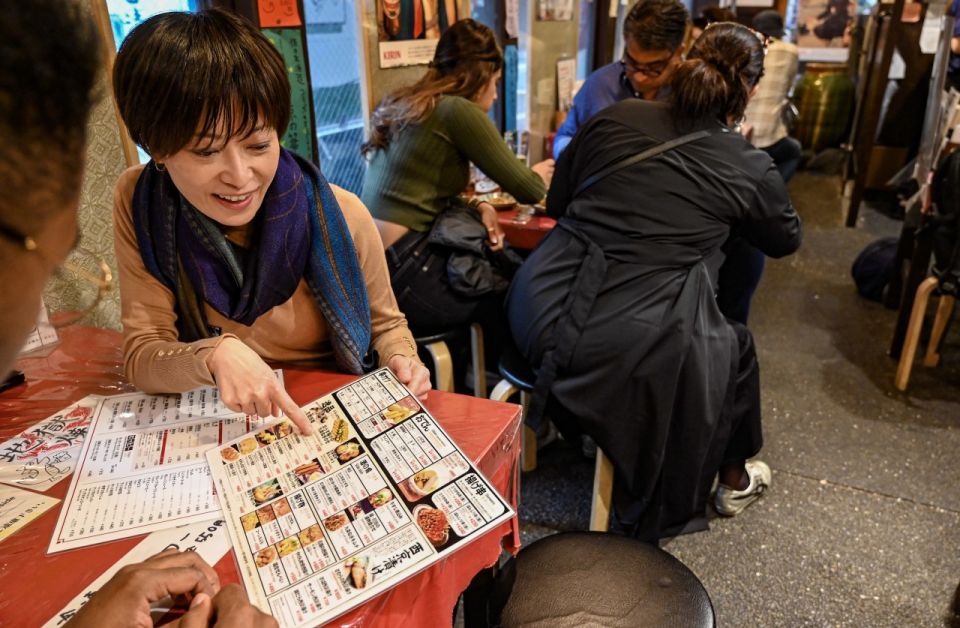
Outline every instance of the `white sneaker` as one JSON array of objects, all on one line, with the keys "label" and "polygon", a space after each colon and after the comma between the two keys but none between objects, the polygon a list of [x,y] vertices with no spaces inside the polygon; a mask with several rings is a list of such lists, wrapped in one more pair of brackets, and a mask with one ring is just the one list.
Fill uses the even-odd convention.
[{"label": "white sneaker", "polygon": [[768,465],[760,460],[747,461],[745,467],[750,480],[748,487],[742,490],[734,490],[722,484],[718,485],[715,497],[715,508],[718,513],[725,516],[735,516],[759,498],[771,484],[772,474]]}]

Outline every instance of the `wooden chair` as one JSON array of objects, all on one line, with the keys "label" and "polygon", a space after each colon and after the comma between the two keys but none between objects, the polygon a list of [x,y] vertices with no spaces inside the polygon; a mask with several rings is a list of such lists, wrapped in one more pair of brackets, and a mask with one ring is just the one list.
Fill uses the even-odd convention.
[{"label": "wooden chair", "polygon": [[[895,379],[895,387],[901,391],[906,391],[915,356],[926,311],[931,295],[940,283],[938,277],[928,277],[919,286],[914,300]],[[923,365],[930,367],[937,366],[940,360],[939,347],[945,330],[955,307],[955,296],[944,294],[940,296]]]},{"label": "wooden chair", "polygon": [[[490,399],[506,402],[519,392],[522,414],[525,419],[535,381],[535,375],[517,348],[511,344],[503,348],[499,365],[499,371],[503,379],[497,384],[490,395]],[[614,471],[612,464],[599,447],[597,451],[592,496],[590,523],[590,531],[607,531],[611,506]],[[524,423],[521,457],[521,469],[526,472],[536,469],[537,440],[535,432]]]}]

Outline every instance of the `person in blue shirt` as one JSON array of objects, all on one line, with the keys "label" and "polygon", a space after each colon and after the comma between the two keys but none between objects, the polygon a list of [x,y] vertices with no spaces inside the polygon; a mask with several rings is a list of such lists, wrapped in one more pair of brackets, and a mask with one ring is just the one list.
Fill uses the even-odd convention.
[{"label": "person in blue shirt", "polygon": [[946,84],[947,88],[951,87],[960,91],[960,0],[952,0],[948,14],[955,18],[953,33],[951,38],[950,53]]},{"label": "person in blue shirt", "polygon": [[553,145],[553,158],[557,158],[583,124],[597,113],[617,102],[630,98],[638,98],[647,100],[662,99],[668,92],[669,78],[674,67],[682,60],[683,42],[689,16],[685,6],[676,0],[641,0],[631,9],[624,22],[623,33],[625,48],[621,59],[600,68],[591,74],[578,92],[564,122],[557,131]]}]

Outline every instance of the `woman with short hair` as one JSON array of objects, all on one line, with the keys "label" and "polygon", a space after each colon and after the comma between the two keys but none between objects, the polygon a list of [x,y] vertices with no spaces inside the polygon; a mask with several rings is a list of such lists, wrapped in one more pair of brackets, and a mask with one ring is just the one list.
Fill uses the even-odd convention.
[{"label": "woman with short hair", "polygon": [[290,87],[284,61],[274,46],[249,22],[219,9],[194,13],[165,13],[149,19],[132,31],[122,44],[114,67],[114,90],[121,115],[134,140],[153,158],[148,164],[127,169],[116,186],[114,214],[124,336],[124,359],[127,378],[146,392],[173,393],[216,383],[224,404],[235,410],[267,417],[284,410],[301,428],[310,429],[306,418],[277,381],[264,359],[340,368],[357,374],[388,365],[413,392],[423,395],[429,387],[428,373],[417,357],[415,344],[391,291],[381,243],[370,215],[356,196],[329,184],[314,164],[279,146],[290,117]]},{"label": "woman with short hair", "polygon": [[763,70],[763,44],[747,27],[726,23],[709,26],[674,72],[670,103],[626,100],[600,113],[580,130],[558,161],[556,175],[548,196],[548,209],[560,222],[517,272],[506,302],[513,338],[538,375],[528,420],[536,425],[544,412],[564,431],[590,435],[613,462],[615,528],[645,540],[706,527],[705,509],[713,477],[720,475],[715,505],[720,514],[735,515],[752,502],[770,485],[770,469],[760,461],[747,462],[761,447],[759,380],[751,334],[742,325],[725,320],[717,306],[714,289],[724,242],[733,229],[766,254],[777,258],[794,252],[801,242],[800,222],[772,160],[734,129]]}]

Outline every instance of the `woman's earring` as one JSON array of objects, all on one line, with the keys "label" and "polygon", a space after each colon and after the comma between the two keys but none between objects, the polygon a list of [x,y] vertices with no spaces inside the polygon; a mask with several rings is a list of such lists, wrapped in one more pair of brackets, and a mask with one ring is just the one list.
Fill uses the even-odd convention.
[{"label": "woman's earring", "polygon": [[162,172],[166,171],[165,170],[165,166],[160,162],[154,162],[154,165],[157,171]]}]

